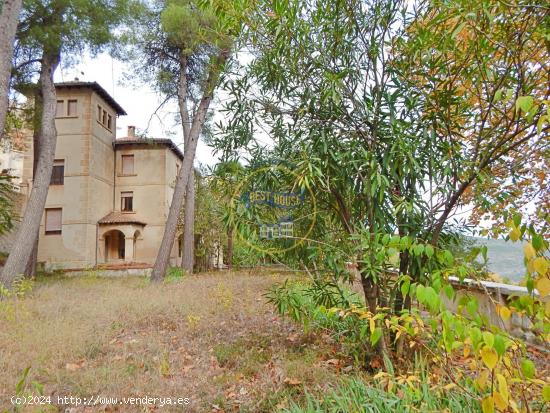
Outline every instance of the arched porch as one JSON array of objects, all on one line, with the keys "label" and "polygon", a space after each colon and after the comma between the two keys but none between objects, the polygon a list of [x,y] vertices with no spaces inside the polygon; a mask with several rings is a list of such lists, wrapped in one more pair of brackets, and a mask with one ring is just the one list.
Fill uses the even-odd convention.
[{"label": "arched porch", "polygon": [[113,222],[117,220],[105,218],[98,222],[98,261],[101,263],[131,263],[140,261],[140,249],[143,238],[143,229],[145,224],[139,221],[127,222]]}]

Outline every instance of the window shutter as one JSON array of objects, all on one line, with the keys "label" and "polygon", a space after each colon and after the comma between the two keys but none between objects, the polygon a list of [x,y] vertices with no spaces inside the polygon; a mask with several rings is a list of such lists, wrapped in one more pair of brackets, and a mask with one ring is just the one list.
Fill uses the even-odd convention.
[{"label": "window shutter", "polygon": [[122,174],[125,175],[130,175],[134,174],[134,155],[122,155]]},{"label": "window shutter", "polygon": [[64,102],[63,100],[59,100],[57,101],[56,112],[56,117],[61,117],[65,115],[64,112]]},{"label": "window shutter", "polygon": [[77,100],[68,100],[68,116],[76,116],[77,114]]},{"label": "window shutter", "polygon": [[54,209],[46,209],[45,229],[46,233],[60,233],[62,226],[62,208],[56,208]]}]

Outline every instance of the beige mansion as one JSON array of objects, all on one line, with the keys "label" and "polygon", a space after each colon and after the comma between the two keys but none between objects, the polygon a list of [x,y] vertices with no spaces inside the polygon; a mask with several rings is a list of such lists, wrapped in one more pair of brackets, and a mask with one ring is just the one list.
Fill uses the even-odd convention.
[{"label": "beige mansion", "polygon": [[[124,110],[97,82],[78,82],[56,83],[57,99],[57,113],[56,117],[57,143],[53,173],[39,234],[38,262],[49,268],[80,269],[105,265],[151,265],[154,261],[163,235],[165,223],[173,193],[173,185],[184,155],[170,139],[137,139],[133,126],[128,128],[128,138],[115,139],[117,116],[126,115]],[[21,191],[25,198],[29,196],[32,185],[33,154],[32,139],[28,140],[23,164]],[[171,255],[171,265],[177,264],[181,250],[175,242]]]}]

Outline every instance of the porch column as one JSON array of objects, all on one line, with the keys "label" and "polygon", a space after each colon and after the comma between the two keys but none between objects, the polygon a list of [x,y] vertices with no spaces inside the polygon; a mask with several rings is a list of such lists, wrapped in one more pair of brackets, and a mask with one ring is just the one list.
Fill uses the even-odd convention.
[{"label": "porch column", "polygon": [[126,236],[125,239],[125,253],[124,251],[125,257],[125,262],[130,262],[134,261],[134,255],[133,257],[134,251],[134,244],[133,246],[134,241],[133,237],[130,237]]}]

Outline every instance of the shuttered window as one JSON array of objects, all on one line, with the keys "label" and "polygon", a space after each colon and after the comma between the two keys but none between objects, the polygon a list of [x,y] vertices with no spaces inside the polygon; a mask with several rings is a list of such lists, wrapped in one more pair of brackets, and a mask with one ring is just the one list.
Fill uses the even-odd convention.
[{"label": "shuttered window", "polygon": [[64,160],[55,160],[54,163],[50,184],[51,185],[63,185],[64,183]]},{"label": "shuttered window", "polygon": [[77,100],[68,100],[68,116],[77,116]]},{"label": "shuttered window", "polygon": [[63,117],[64,115],[64,102],[63,100],[59,100],[57,101],[56,112],[56,117]]},{"label": "shuttered window", "polygon": [[61,234],[62,230],[62,208],[50,208],[45,210],[45,234]]},{"label": "shuttered window", "polygon": [[134,155],[122,155],[122,174],[125,175],[133,175],[134,173]]}]

